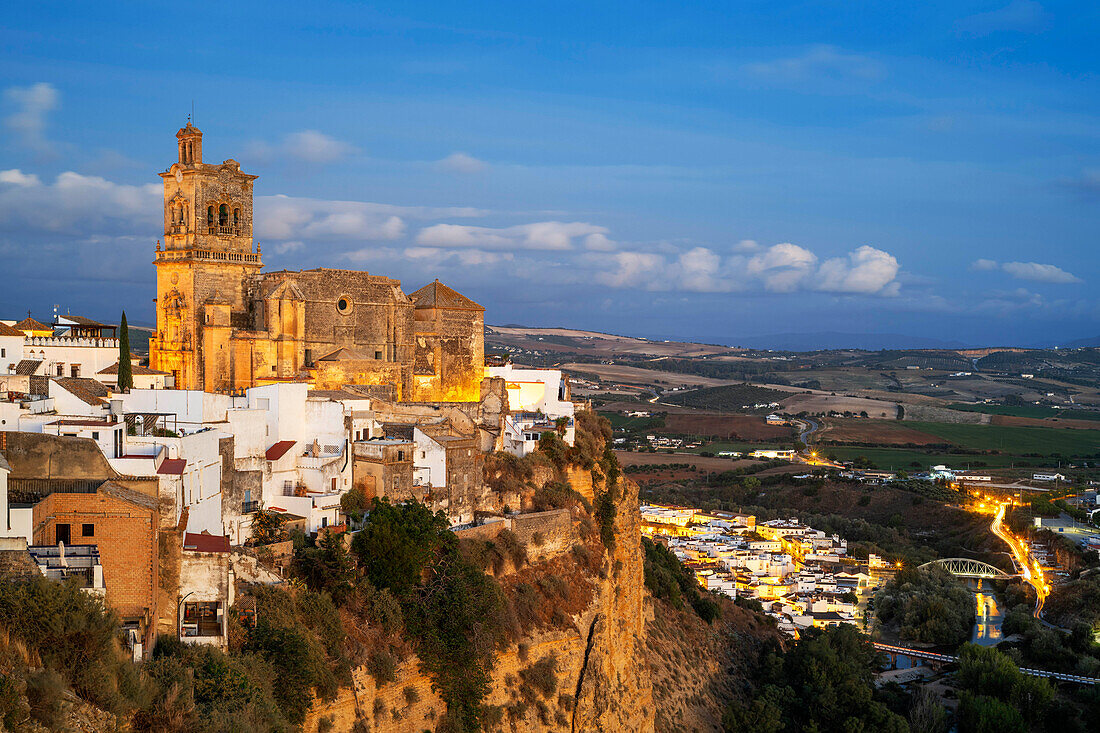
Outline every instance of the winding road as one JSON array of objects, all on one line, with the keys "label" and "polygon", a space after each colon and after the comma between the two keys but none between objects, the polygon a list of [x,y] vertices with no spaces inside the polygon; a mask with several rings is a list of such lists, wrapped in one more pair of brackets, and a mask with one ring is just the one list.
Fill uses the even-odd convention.
[{"label": "winding road", "polygon": [[999,503],[990,527],[991,531],[1009,546],[1017,569],[1022,577],[1034,587],[1036,592],[1036,603],[1033,615],[1041,620],[1041,615],[1045,599],[1049,593],[1049,589],[1038,561],[1031,558],[1026,544],[1010,532],[1003,524],[1007,504]]}]

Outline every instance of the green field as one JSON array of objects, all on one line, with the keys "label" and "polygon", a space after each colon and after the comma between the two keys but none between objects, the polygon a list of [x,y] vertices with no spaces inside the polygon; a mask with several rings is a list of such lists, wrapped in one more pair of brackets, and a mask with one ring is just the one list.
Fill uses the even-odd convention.
[{"label": "green field", "polygon": [[1100,421],[1100,411],[1055,409],[1048,406],[1032,405],[1017,406],[955,403],[947,405],[948,408],[960,411],[1031,418],[1057,418]]},{"label": "green field", "polygon": [[600,415],[607,417],[614,429],[621,429],[629,431],[635,431],[655,429],[664,427],[664,417],[629,417],[618,412],[610,411],[598,411]]},{"label": "green field", "polygon": [[[822,454],[835,456],[842,461],[849,461],[863,455],[881,469],[916,471],[926,469],[932,465],[943,464],[956,468],[972,467],[981,468],[980,464],[993,468],[1003,468],[1028,463],[1037,467],[1045,467],[1054,465],[1053,461],[1037,458],[1023,458],[1012,455],[961,454],[955,453],[924,453],[910,449],[822,446],[818,449]],[[920,465],[920,469],[911,465],[914,461]]]},{"label": "green field", "polygon": [[1091,457],[1100,454],[1100,431],[1063,428],[1029,427],[1006,427],[1002,426],[914,422],[905,422],[906,427],[937,436],[960,448],[978,451],[998,451],[1004,454],[1021,456],[1034,454],[1046,456],[1054,455]]}]

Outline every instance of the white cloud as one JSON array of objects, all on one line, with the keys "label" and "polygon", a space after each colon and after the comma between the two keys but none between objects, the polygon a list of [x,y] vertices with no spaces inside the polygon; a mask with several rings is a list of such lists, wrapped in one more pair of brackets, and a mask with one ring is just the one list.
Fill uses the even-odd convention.
[{"label": "white cloud", "polygon": [[535,250],[570,250],[574,248],[574,240],[583,236],[585,246],[591,249],[610,249],[615,245],[607,236],[608,230],[604,227],[581,222],[561,222],[552,221],[532,223],[502,228],[496,228],[449,224],[438,224],[424,228],[417,235],[416,242],[422,245],[451,248],[474,247],[484,249]]},{"label": "white cloud", "polygon": [[38,186],[41,182],[36,174],[25,174],[19,169],[0,170],[0,183],[16,185],[22,187]]},{"label": "white cloud", "polygon": [[817,273],[815,289],[835,293],[897,295],[900,285],[895,279],[900,268],[897,259],[888,253],[865,245],[848,254],[848,258],[833,258],[824,262]]},{"label": "white cloud", "polygon": [[477,173],[484,170],[489,166],[485,162],[463,152],[455,152],[437,162],[437,167],[448,172],[468,174]]},{"label": "white cloud", "polygon": [[162,205],[162,186],[152,183],[140,186],[120,184],[95,176],[87,176],[70,171],[62,173],[50,185],[41,184],[36,176],[9,169],[0,174],[0,181],[13,185],[0,185],[0,221],[10,230],[17,227],[25,232],[71,232],[82,235],[109,232],[113,234],[149,234],[158,232]]},{"label": "white cloud", "polygon": [[758,251],[761,249],[761,245],[754,240],[745,239],[732,246],[732,251],[740,253],[749,253]]},{"label": "white cloud", "polygon": [[503,261],[511,261],[514,255],[510,252],[490,252],[478,249],[450,250],[428,247],[411,247],[404,250],[404,256],[413,259],[430,259],[436,262],[441,262],[455,261],[466,267],[490,265]]},{"label": "white cloud", "polygon": [[1029,280],[1038,282],[1064,284],[1082,282],[1081,279],[1058,267],[1050,264],[1043,264],[1032,262],[1007,262],[1002,265],[1002,269],[1009,274],[1019,279]]},{"label": "white cloud", "polygon": [[1000,263],[996,261],[987,259],[978,259],[971,264],[970,269],[978,271],[993,271],[1000,270],[1018,279],[1055,284],[1069,284],[1083,282],[1080,278],[1054,265],[1031,262],[1010,262]]},{"label": "white cloud", "polygon": [[956,29],[964,34],[974,36],[984,36],[996,32],[1007,31],[1027,33],[1039,33],[1045,30],[1049,25],[1050,16],[1041,4],[1035,0],[1013,0],[1009,4],[998,9],[965,17],[956,22]]},{"label": "white cloud", "polygon": [[597,274],[599,281],[612,287],[621,288],[630,288],[643,287],[647,289],[656,289],[658,275],[666,269],[666,262],[664,257],[658,254],[637,252],[618,252],[613,259],[616,269]]},{"label": "white cloud", "polygon": [[817,256],[808,250],[790,243],[780,243],[749,259],[746,266],[748,274],[762,279],[765,289],[774,292],[792,292],[798,289],[807,279],[817,262]]},{"label": "white cloud", "polygon": [[48,114],[59,107],[60,95],[52,84],[40,82],[27,87],[8,87],[4,93],[5,99],[15,107],[15,111],[4,119],[5,124],[20,140],[22,144],[39,154],[52,155],[56,153],[56,144],[47,138],[46,131]]},{"label": "white cloud", "polygon": [[970,264],[970,269],[976,271],[991,271],[999,269],[1000,265],[997,261],[986,259],[979,259]]},{"label": "white cloud", "polygon": [[764,82],[780,84],[796,84],[811,81],[874,81],[885,77],[885,69],[881,63],[867,56],[845,52],[832,45],[813,45],[800,55],[746,64],[741,68],[751,77]]},{"label": "white cloud", "polygon": [[740,255],[725,257],[707,248],[696,247],[674,256],[651,252],[620,252],[604,262],[609,266],[596,277],[600,282],[613,287],[707,293],[735,292],[756,288],[778,293],[815,291],[845,295],[897,296],[901,287],[897,279],[900,269],[895,256],[868,246],[859,247],[845,258],[833,258],[818,266],[818,257],[808,249],[789,243],[782,243],[766,248],[751,257]]},{"label": "white cloud", "polygon": [[366,202],[319,200],[278,195],[256,197],[255,231],[258,238],[282,240],[397,239],[405,234],[405,219],[426,219],[448,217],[473,217],[485,214],[481,210],[459,207],[406,207]]},{"label": "white cloud", "polygon": [[254,141],[246,146],[247,157],[262,163],[275,162],[283,158],[288,158],[300,163],[320,165],[336,162],[358,153],[358,149],[352,145],[316,130],[304,130],[287,134],[280,142],[273,144],[262,141]]}]

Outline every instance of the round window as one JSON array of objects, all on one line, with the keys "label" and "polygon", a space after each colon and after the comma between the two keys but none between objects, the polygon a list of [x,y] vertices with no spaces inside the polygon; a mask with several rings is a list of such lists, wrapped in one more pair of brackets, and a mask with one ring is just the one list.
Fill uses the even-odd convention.
[{"label": "round window", "polygon": [[342,314],[348,314],[351,310],[351,304],[349,300],[345,297],[340,297],[337,302],[337,307],[338,311]]}]

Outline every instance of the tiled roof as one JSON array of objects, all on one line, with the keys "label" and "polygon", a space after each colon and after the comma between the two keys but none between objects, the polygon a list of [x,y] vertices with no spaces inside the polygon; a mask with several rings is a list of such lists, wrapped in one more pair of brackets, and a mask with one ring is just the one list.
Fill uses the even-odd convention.
[{"label": "tiled roof", "polygon": [[183,548],[186,551],[221,553],[228,553],[230,549],[229,537],[212,535],[204,531],[203,533],[185,533],[184,537]]},{"label": "tiled roof", "polygon": [[13,336],[24,337],[25,335],[22,331],[1,322],[0,323],[0,336]]},{"label": "tiled roof", "polygon": [[186,464],[186,459],[178,459],[165,458],[156,472],[159,474],[164,475],[182,475]]},{"label": "tiled roof", "polygon": [[42,323],[28,316],[13,327],[14,328],[21,331],[53,331],[53,327]]},{"label": "tiled roof", "polygon": [[16,374],[26,376],[33,375],[37,372],[39,367],[42,363],[42,360],[22,359],[16,365]]},{"label": "tiled roof", "polygon": [[94,379],[73,377],[60,377],[52,379],[64,389],[91,406],[101,406],[106,404],[105,398],[110,395],[109,389],[104,385]]},{"label": "tiled roof", "polygon": [[294,446],[296,441],[285,440],[283,441],[278,441],[269,448],[267,450],[265,454],[266,459],[270,461],[276,461],[282,457]]},{"label": "tiled roof", "polygon": [[369,358],[360,352],[350,348],[342,347],[318,359],[318,361],[323,361],[360,360]]},{"label": "tiled roof", "polygon": [[[170,373],[161,371],[136,364],[131,364],[131,371],[133,375],[166,375]],[[98,374],[110,375],[114,375],[118,373],[119,365],[117,361],[114,364],[99,371]]]},{"label": "tiled roof", "polygon": [[70,315],[65,315],[59,317],[69,322],[73,325],[95,327],[111,328],[113,327],[85,317]]},{"label": "tiled roof", "polygon": [[431,283],[410,294],[409,298],[415,303],[415,308],[420,309],[440,308],[485,311],[484,307],[445,285],[437,279]]}]

